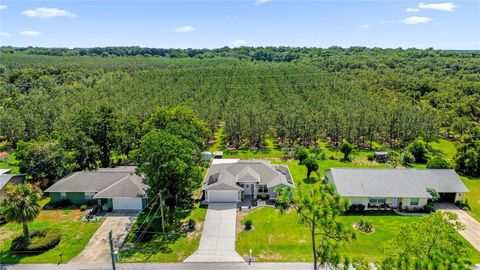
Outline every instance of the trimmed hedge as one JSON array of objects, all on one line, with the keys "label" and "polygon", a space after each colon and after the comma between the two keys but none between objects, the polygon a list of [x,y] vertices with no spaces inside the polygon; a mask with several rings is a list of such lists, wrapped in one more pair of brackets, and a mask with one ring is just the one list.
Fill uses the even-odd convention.
[{"label": "trimmed hedge", "polygon": [[54,229],[45,229],[43,230],[35,230],[30,233],[30,241],[26,241],[23,235],[15,238],[12,242],[11,250],[17,252],[46,251],[54,247],[59,243],[61,239],[61,235],[59,231]]}]

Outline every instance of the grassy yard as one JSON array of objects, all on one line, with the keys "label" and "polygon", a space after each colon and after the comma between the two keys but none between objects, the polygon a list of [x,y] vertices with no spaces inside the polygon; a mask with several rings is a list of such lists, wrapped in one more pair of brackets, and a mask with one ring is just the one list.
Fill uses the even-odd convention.
[{"label": "grassy yard", "polygon": [[465,196],[468,201],[468,202],[472,209],[469,213],[478,221],[480,222],[480,179],[478,178],[470,178],[462,177],[463,180],[469,191]]},{"label": "grassy yard", "polygon": [[21,224],[9,223],[0,227],[0,262],[5,263],[60,263],[60,254],[63,254],[63,263],[67,262],[81,252],[101,224],[101,222],[88,222],[90,223],[81,222],[80,219],[85,213],[78,210],[42,210],[40,214],[34,222],[29,223],[29,227],[30,231],[38,229],[52,228],[57,229],[61,232],[61,241],[56,247],[48,251],[41,253],[35,253],[27,255],[13,254],[9,252],[12,240],[23,233]]},{"label": "grassy yard", "polygon": [[180,262],[184,260],[195,251],[197,250],[199,243],[204,220],[205,220],[206,208],[200,207],[196,207],[189,216],[184,220],[192,219],[196,220],[197,226],[197,230],[190,233],[184,233],[172,236],[166,237],[159,234],[153,237],[153,239],[144,243],[136,243],[135,246],[123,251],[120,255],[121,262]]},{"label": "grassy yard", "polygon": [[[298,218],[295,212],[290,212],[283,215],[276,209],[269,207],[265,207],[254,210],[246,218],[252,219],[255,230],[248,232],[240,232],[237,237],[236,248],[241,256],[248,254],[250,248],[258,261],[273,261],[277,262],[300,261],[312,261],[311,248],[311,243],[308,232],[303,225],[298,224]],[[375,232],[368,234],[357,232],[356,237],[350,244],[342,248],[342,253],[352,258],[361,257],[374,261],[382,258],[382,254],[379,248],[384,242],[390,239],[398,232],[400,225],[418,221],[420,217],[413,216],[383,215],[373,215],[364,217],[374,223],[375,228]],[[345,223],[351,225],[361,217],[357,216],[343,216],[339,218]],[[471,247],[472,253],[471,259],[476,262],[480,262],[480,252],[477,251],[467,243]]]}]

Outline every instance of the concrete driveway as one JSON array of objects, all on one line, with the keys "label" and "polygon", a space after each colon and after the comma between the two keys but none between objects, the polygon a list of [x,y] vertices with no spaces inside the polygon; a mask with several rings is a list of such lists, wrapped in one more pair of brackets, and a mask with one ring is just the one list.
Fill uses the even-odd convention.
[{"label": "concrete driveway", "polygon": [[236,215],[236,203],[210,203],[208,207],[198,250],[184,261],[187,262],[244,262],[244,260],[235,250]]},{"label": "concrete driveway", "polygon": [[127,211],[123,212],[108,213],[105,217],[105,220],[93,236],[83,251],[68,263],[107,263],[111,262],[110,245],[109,247],[108,234],[112,230],[114,250],[118,250],[122,244],[135,221],[139,212],[137,211]]},{"label": "concrete driveway", "polygon": [[480,223],[472,217],[470,215],[453,204],[443,203],[439,203],[434,205],[436,210],[452,212],[457,214],[459,221],[466,226],[464,230],[459,231],[460,234],[478,250],[480,251]]}]

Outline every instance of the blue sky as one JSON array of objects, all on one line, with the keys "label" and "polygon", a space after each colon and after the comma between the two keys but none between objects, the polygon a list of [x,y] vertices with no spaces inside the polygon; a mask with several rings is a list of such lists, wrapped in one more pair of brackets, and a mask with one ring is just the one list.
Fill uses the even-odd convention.
[{"label": "blue sky", "polygon": [[43,1],[21,0],[10,1],[0,0],[0,46],[80,47],[133,45],[163,48],[216,48],[224,46],[291,46],[308,47],[351,46],[421,48],[432,47],[446,49],[480,49],[480,0],[447,1],[414,1],[392,0],[388,1],[356,0],[294,1],[274,0],[210,1],[173,1],[151,0],[138,1],[88,0],[57,0]]}]

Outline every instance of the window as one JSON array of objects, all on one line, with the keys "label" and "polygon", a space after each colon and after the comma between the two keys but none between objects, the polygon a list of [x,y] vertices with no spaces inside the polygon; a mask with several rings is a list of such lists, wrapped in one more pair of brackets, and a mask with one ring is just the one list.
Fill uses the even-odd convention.
[{"label": "window", "polygon": [[66,199],[67,197],[66,192],[60,192],[60,195],[61,199]]},{"label": "window", "polygon": [[411,198],[410,203],[411,206],[418,206],[419,204],[419,198]]},{"label": "window", "polygon": [[94,195],[95,195],[95,192],[85,192],[84,194],[85,200],[92,200]]},{"label": "window", "polygon": [[377,197],[373,198],[369,198],[369,203],[374,204],[382,204],[386,203],[386,198],[384,197]]},{"label": "window", "polygon": [[259,193],[268,193],[268,189],[266,185],[259,185],[258,188]]}]

